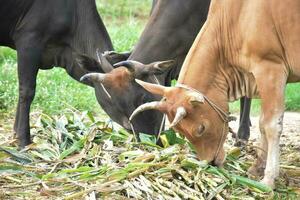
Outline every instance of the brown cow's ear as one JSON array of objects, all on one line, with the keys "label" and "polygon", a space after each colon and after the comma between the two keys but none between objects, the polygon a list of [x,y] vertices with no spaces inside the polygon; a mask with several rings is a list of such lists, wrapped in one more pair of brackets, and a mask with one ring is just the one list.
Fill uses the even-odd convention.
[{"label": "brown cow's ear", "polygon": [[89,72],[100,72],[101,67],[99,62],[96,60],[86,55],[82,54],[74,54],[75,58],[76,61],[80,68]]},{"label": "brown cow's ear", "polygon": [[145,89],[151,93],[156,94],[162,96],[164,96],[167,91],[170,88],[163,86],[159,85],[146,82],[136,79],[134,80]]},{"label": "brown cow's ear", "polygon": [[191,96],[189,98],[189,103],[194,106],[198,106],[199,104],[203,104],[205,101],[204,96],[199,93],[199,94],[195,92],[192,92],[187,95]]},{"label": "brown cow's ear", "polygon": [[146,72],[148,75],[151,74],[157,74],[155,75],[161,74],[167,71],[172,67],[175,65],[175,61],[173,60],[169,60],[167,61],[163,61],[151,63],[152,64],[147,65]]}]

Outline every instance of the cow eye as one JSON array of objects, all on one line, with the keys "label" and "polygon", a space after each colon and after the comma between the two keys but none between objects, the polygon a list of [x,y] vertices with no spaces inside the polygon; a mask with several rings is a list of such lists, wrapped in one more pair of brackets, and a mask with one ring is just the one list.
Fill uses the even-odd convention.
[{"label": "cow eye", "polygon": [[204,134],[205,128],[205,126],[203,125],[199,125],[198,129],[197,130],[196,137],[200,137]]}]

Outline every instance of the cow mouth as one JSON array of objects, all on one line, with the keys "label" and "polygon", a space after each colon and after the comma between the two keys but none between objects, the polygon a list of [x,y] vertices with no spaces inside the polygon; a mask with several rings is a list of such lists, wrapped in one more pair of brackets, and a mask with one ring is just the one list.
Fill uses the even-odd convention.
[{"label": "cow mouth", "polygon": [[213,166],[220,167],[223,165],[223,162],[216,161],[216,159],[210,162],[212,163],[209,163]]},{"label": "cow mouth", "polygon": [[225,161],[226,155],[225,157],[225,153],[221,152],[219,153],[221,154],[217,155],[217,156],[213,161],[212,159],[211,163],[213,166],[222,167]]}]

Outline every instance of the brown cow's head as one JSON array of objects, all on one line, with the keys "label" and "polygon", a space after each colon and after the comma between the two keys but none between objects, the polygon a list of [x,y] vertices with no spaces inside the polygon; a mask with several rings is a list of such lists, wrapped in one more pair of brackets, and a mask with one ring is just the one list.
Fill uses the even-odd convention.
[{"label": "brown cow's head", "polygon": [[172,122],[170,126],[180,133],[184,135],[194,146],[198,155],[199,159],[206,160],[218,166],[222,165],[225,157],[223,146],[228,130],[227,124],[220,117],[215,110],[213,110],[202,94],[195,91],[177,87],[166,87],[153,84],[137,80],[135,80],[149,92],[165,97],[162,100],[145,104],[141,106],[132,114],[131,118],[134,118],[136,114],[149,109],[155,109],[167,114],[168,118]]},{"label": "brown cow's head", "polygon": [[[102,107],[113,120],[121,125],[126,129],[131,130],[131,127],[129,122],[129,118],[132,112],[140,105],[150,101],[158,100],[161,98],[145,90],[145,89],[135,82],[135,78],[141,78],[156,74],[161,74],[170,68],[174,61],[155,62],[147,65],[145,65],[132,61],[122,62],[116,65],[114,69],[105,59],[104,57],[101,57],[99,62],[90,57],[82,56],[78,61],[79,64],[86,69],[98,67],[103,68],[103,65],[110,65],[111,71],[105,74],[101,73],[89,73],[83,76],[80,80],[94,86],[98,101]],[[162,117],[162,113],[155,111],[149,111],[139,114],[132,122],[135,133],[140,133],[157,134],[160,128]],[[103,90],[107,92],[103,95]],[[106,100],[102,99],[105,97]]]}]

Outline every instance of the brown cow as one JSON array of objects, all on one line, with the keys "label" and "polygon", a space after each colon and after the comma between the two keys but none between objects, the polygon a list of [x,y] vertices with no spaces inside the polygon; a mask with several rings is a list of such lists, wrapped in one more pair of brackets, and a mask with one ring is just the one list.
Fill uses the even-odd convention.
[{"label": "brown cow", "polygon": [[163,101],[149,103],[140,107],[133,113],[133,118],[138,112],[149,109],[157,109],[167,114],[170,120],[174,120],[172,124],[177,131],[185,135],[195,146],[199,158],[207,160],[221,166],[225,157],[223,145],[228,131],[228,101],[236,100],[243,96],[252,98],[259,97],[262,102],[262,112],[260,120],[261,140],[261,147],[263,151],[258,151],[258,158],[249,171],[255,175],[264,175],[262,182],[274,188],[274,179],[279,175],[279,141],[282,130],[282,125],[284,109],[284,94],[286,83],[300,82],[300,58],[298,54],[300,50],[300,1],[294,0],[283,1],[279,0],[253,0],[249,1],[241,0],[212,0],[207,21],[197,37],[184,63],[179,76],[179,85],[175,87],[165,87],[138,81],[144,88],[153,93],[164,96]]}]

